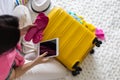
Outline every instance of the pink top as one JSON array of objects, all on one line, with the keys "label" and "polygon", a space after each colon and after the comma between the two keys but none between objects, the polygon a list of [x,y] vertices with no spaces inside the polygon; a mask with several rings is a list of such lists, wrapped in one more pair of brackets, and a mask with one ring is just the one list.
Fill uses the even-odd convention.
[{"label": "pink top", "polygon": [[5,80],[9,74],[11,68],[14,61],[15,61],[15,65],[16,64],[15,66],[20,66],[24,64],[25,61],[22,55],[21,56],[18,50],[20,50],[20,46],[18,44],[17,47],[19,49],[14,48],[16,49],[10,50],[6,52],[1,55],[0,56],[0,80]]}]

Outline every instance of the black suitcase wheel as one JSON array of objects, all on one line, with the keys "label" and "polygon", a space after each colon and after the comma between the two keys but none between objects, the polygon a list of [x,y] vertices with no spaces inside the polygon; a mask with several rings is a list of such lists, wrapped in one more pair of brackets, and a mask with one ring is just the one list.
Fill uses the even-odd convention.
[{"label": "black suitcase wheel", "polygon": [[93,41],[93,45],[94,44],[98,41],[96,37]]},{"label": "black suitcase wheel", "polygon": [[102,44],[102,41],[98,41],[99,44]]},{"label": "black suitcase wheel", "polygon": [[79,63],[80,62],[76,62],[72,68],[75,69],[78,67]]},{"label": "black suitcase wheel", "polygon": [[83,70],[79,67],[78,68],[79,62],[76,62],[74,66],[72,67],[74,70],[73,72],[72,70],[72,75],[75,76],[78,74],[79,74],[81,73],[79,72]]},{"label": "black suitcase wheel", "polygon": [[95,54],[93,53],[95,52],[93,48],[90,52],[90,54]]},{"label": "black suitcase wheel", "polygon": [[73,71],[72,70],[72,75],[74,76],[78,76],[76,75],[80,74],[80,71],[75,71],[77,70]]},{"label": "black suitcase wheel", "polygon": [[82,71],[82,68],[78,67],[76,67],[75,70],[78,71]]},{"label": "black suitcase wheel", "polygon": [[97,47],[101,47],[100,46],[102,43],[102,41],[99,41],[96,37],[93,41],[93,45],[94,43]]},{"label": "black suitcase wheel", "polygon": [[100,44],[97,42],[94,44],[98,47],[100,47]]},{"label": "black suitcase wheel", "polygon": [[73,67],[74,70],[77,71],[82,71],[82,67],[81,69],[78,64],[80,63],[78,62],[76,62],[76,63]]}]

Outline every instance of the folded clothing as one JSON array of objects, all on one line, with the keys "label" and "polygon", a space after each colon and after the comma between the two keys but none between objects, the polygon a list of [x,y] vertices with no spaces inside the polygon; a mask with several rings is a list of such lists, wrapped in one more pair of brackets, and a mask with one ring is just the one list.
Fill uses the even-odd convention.
[{"label": "folded clothing", "polygon": [[42,36],[43,36],[42,32],[43,32],[48,23],[49,19],[42,11],[41,13],[39,13],[34,23],[36,25],[34,26],[29,28],[24,38],[25,38],[26,41],[28,41],[32,40],[34,42],[32,43],[37,43],[42,40]]}]

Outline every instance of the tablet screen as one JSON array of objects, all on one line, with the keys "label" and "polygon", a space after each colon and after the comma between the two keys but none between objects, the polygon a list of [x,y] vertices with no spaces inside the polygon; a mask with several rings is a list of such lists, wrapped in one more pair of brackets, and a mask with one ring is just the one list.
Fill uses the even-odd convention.
[{"label": "tablet screen", "polygon": [[48,57],[54,57],[58,55],[58,38],[56,38],[54,39],[48,40],[40,43],[39,46],[40,46],[39,49],[39,55],[40,55],[47,51],[49,53],[45,56]]}]

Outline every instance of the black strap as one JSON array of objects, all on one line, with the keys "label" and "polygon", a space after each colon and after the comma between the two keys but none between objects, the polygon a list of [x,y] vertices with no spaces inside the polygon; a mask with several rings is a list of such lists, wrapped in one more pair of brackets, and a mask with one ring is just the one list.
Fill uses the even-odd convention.
[{"label": "black strap", "polygon": [[12,66],[8,75],[6,79],[4,80],[9,80],[12,72],[15,67],[15,62],[13,62]]}]

